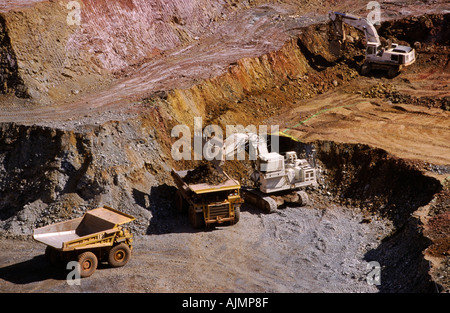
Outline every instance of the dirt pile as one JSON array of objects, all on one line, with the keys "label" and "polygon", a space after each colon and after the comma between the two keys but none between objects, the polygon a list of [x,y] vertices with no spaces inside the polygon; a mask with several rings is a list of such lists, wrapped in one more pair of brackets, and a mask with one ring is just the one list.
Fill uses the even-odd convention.
[{"label": "dirt pile", "polygon": [[416,42],[423,44],[433,44],[437,43],[443,45],[449,45],[450,31],[449,27],[450,21],[450,14],[448,13],[440,15],[436,14],[425,14],[418,16],[412,16],[399,20],[386,21],[380,26],[378,32],[388,39],[394,39],[404,41],[413,47]]},{"label": "dirt pile", "polygon": [[189,170],[187,174],[184,178],[184,181],[188,184],[199,184],[204,183],[212,185],[219,185],[227,181],[228,177],[223,173],[223,171],[217,168],[210,162],[203,162],[193,170]]},{"label": "dirt pile", "polygon": [[396,90],[395,86],[390,83],[385,84],[381,82],[371,87],[365,91],[358,91],[364,97],[373,99],[377,98],[381,98],[389,101],[394,104],[407,104],[418,105],[423,106],[429,108],[439,108],[443,110],[450,111],[450,96],[420,96],[420,97]]},{"label": "dirt pile", "polygon": [[380,82],[379,83],[371,87],[369,90],[360,92],[364,97],[369,98],[385,98],[389,96],[393,92],[395,87],[391,84],[384,84]]}]

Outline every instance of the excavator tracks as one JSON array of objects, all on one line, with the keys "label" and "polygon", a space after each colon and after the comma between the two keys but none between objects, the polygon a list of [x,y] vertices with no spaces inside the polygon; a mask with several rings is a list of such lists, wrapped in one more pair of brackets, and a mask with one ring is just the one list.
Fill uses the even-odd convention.
[{"label": "excavator tracks", "polygon": [[[244,199],[246,203],[249,203],[262,210],[266,213],[273,213],[278,211],[278,207],[282,205],[285,202],[293,202],[286,199],[288,198],[292,199],[292,197],[287,197],[284,199],[282,201],[278,201],[279,198],[285,198],[285,197],[281,196],[276,196],[277,200],[275,200],[272,196],[263,193],[257,189],[242,189],[242,194]],[[309,198],[306,192],[301,190],[302,191],[297,191],[293,192],[299,197],[295,202],[297,205],[304,206],[309,203]]]}]

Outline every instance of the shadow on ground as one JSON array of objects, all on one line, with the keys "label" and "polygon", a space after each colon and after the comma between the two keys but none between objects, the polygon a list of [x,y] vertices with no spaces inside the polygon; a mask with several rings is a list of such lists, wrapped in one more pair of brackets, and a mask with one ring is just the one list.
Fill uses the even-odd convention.
[{"label": "shadow on ground", "polygon": [[63,268],[59,269],[51,266],[47,261],[44,254],[33,257],[32,259],[0,268],[0,278],[15,284],[27,284],[47,280],[49,279],[64,280],[66,279],[67,273]]},{"label": "shadow on ground", "polygon": [[431,241],[423,236],[420,230],[419,220],[411,218],[407,223],[393,234],[383,239],[380,245],[375,249],[371,250],[366,253],[365,258],[368,262],[375,261],[380,264],[380,279],[378,287],[379,291],[383,293],[408,293],[412,292],[429,293],[434,293],[438,291],[438,288],[432,280],[429,274],[430,266],[422,252],[430,245]]}]

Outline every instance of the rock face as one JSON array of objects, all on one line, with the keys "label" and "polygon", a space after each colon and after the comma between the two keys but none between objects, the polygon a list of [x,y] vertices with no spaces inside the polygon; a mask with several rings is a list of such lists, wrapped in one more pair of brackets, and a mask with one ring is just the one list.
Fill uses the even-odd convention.
[{"label": "rock face", "polygon": [[10,54],[0,53],[2,62],[14,62],[14,67],[18,69],[18,74],[27,87],[27,95],[42,104],[60,101],[80,91],[91,91],[93,86],[100,87],[107,84],[117,75],[131,66],[136,66],[152,59],[176,47],[191,43],[207,32],[212,31],[217,23],[236,8],[234,1],[178,0],[171,1],[153,0],[120,0],[116,1],[96,0],[37,1],[33,4],[29,2],[18,10],[11,4],[0,10],[0,40],[6,36],[11,40],[8,44]]},{"label": "rock face", "polygon": [[17,61],[15,53],[11,46],[11,42],[9,36],[7,32],[6,25],[4,18],[0,15],[0,94],[6,94],[11,93],[18,97],[28,97],[25,87],[22,80],[19,75]]},{"label": "rock face", "polygon": [[[152,186],[164,181],[164,173],[168,173],[169,168],[164,168],[165,158],[164,151],[155,140],[156,134],[152,128],[146,128],[145,120],[135,120],[127,123],[110,122],[82,133],[60,130],[37,126],[28,127],[12,124],[2,124],[0,131],[0,140],[2,144],[0,150],[1,167],[0,182],[0,213],[2,228],[17,234],[29,234],[34,227],[67,218],[82,213],[84,209],[104,204],[119,208],[126,212],[133,211],[133,215],[140,215],[142,224],[136,226],[139,232],[145,231],[149,221],[148,203],[136,196],[147,195]],[[24,227],[21,232],[17,225],[18,220]]]},{"label": "rock face", "polygon": [[[226,10],[227,3],[223,1],[172,1],[168,2],[139,0],[101,1],[88,0],[66,1],[43,1],[16,11],[12,10],[0,14],[0,40],[7,43],[1,45],[3,50],[0,54],[2,64],[8,61],[8,68],[14,69],[13,74],[20,77],[27,87],[27,95],[42,104],[61,100],[80,90],[89,90],[92,85],[98,86],[102,83],[107,84],[114,74],[130,66],[151,58],[178,45],[194,40],[211,21]],[[6,77],[4,81],[9,81],[16,78]],[[8,88],[16,88],[10,82]],[[22,88],[18,81],[15,86]]]},{"label": "rock face", "polygon": [[81,26],[70,40],[76,43],[95,56],[101,66],[111,72],[118,71],[143,60],[148,59],[184,43],[194,40],[203,30],[208,29],[209,24],[222,13],[226,12],[227,1],[182,0],[168,1],[155,0],[151,1],[141,0],[98,1],[94,0],[85,0],[81,10]]}]

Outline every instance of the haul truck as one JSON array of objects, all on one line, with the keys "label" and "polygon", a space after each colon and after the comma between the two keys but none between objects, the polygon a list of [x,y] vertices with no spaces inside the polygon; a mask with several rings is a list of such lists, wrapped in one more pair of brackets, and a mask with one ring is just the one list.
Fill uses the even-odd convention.
[{"label": "haul truck", "polygon": [[79,262],[80,274],[81,277],[90,277],[95,271],[99,261],[107,261],[113,267],[120,267],[125,265],[130,258],[132,249],[133,236],[130,231],[120,226],[136,219],[132,216],[106,206],[88,211],[81,217],[39,228],[34,230],[33,238],[37,241],[47,245],[45,252],[46,256],[52,264],[56,265],[64,262],[75,261]]},{"label": "haul truck", "polygon": [[188,211],[189,220],[192,227],[199,228],[213,224],[221,224],[227,222],[234,224],[238,222],[240,217],[240,207],[243,201],[240,195],[240,184],[228,176],[224,171],[223,173],[228,179],[223,183],[217,185],[213,185],[205,183],[193,184],[187,184],[183,179],[187,174],[189,170],[181,171],[172,170],[171,174],[178,189],[176,193],[176,207],[179,212]]}]

